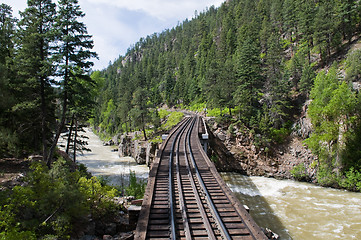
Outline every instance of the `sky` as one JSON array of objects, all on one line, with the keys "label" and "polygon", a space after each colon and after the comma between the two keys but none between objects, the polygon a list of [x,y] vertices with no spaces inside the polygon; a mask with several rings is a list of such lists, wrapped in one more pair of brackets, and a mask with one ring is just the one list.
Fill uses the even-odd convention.
[{"label": "sky", "polygon": [[[120,56],[124,56],[128,49],[142,38],[155,33],[159,33],[166,29],[170,29],[183,22],[186,18],[191,19],[194,15],[195,11],[202,12],[208,7],[212,6],[219,7],[224,0],[78,0],[82,11],[86,14],[82,21],[86,24],[89,34],[93,36],[94,44],[94,51],[98,53],[99,60],[94,59],[94,70],[101,70],[105,68]],[[27,5],[27,0],[1,0],[1,2],[11,6],[15,17],[19,18],[18,12],[25,9]]]}]

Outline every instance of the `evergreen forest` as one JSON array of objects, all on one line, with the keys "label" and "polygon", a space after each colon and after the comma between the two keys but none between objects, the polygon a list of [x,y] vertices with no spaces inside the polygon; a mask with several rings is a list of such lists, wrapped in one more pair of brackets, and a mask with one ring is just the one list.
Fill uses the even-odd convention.
[{"label": "evergreen forest", "polygon": [[361,189],[361,185],[356,183],[361,179],[361,148],[357,146],[360,136],[360,96],[358,92],[361,67],[360,63],[361,49],[346,55],[352,43],[358,42],[361,26],[361,1],[349,0],[314,1],[308,0],[232,0],[224,2],[218,9],[212,6],[194,16],[192,20],[187,19],[173,28],[142,38],[129,48],[125,56],[121,56],[102,71],[93,73],[94,80],[104,83],[102,93],[96,100],[95,116],[91,122],[99,128],[100,133],[109,136],[132,130],[143,130],[144,138],[148,138],[144,129],[159,126],[159,108],[165,106],[201,112],[207,111],[208,115],[216,116],[221,121],[229,120],[253,132],[259,149],[268,155],[274,145],[283,142],[292,131],[306,103],[312,100],[310,105],[306,105],[313,125],[313,132],[304,143],[319,157],[318,170],[318,180],[321,184],[329,186],[341,186],[351,189]]},{"label": "evergreen forest", "polygon": [[[0,191],[0,239],[26,239],[30,240],[41,239],[66,239],[76,236],[76,230],[92,221],[116,215],[120,210],[120,206],[113,201],[114,197],[121,195],[118,190],[88,173],[84,165],[74,164],[76,153],[85,149],[86,141],[81,134],[84,122],[93,114],[95,96],[99,93],[98,84],[90,78],[90,68],[94,65],[89,59],[97,55],[92,51],[93,43],[85,25],[80,19],[85,15],[81,10],[77,0],[59,0],[56,4],[49,0],[29,0],[27,7],[20,15],[20,20],[13,17],[11,6],[0,4],[0,176],[1,180]],[[72,153],[75,158],[71,159],[57,150],[60,134],[68,131],[66,138],[66,153]],[[14,171],[21,176],[14,180],[6,177]],[[20,164],[24,165],[25,171],[15,168]],[[31,155],[36,157],[30,161],[26,159]]]},{"label": "evergreen forest", "polygon": [[77,0],[59,0],[57,5],[50,0],[28,0],[28,6],[20,15],[20,19],[13,18],[11,6],[0,4],[0,94],[1,98],[0,109],[0,155],[7,157],[15,156],[20,157],[27,156],[31,154],[40,154],[49,168],[61,134],[68,126],[69,132],[67,139],[67,154],[72,148],[75,157],[76,151],[83,149],[84,142],[81,138],[82,123],[87,120],[93,111],[94,97],[98,93],[97,85],[90,77],[90,68],[94,65],[89,59],[98,55],[92,51],[93,43],[85,25],[80,19],[85,15],[81,10]]},{"label": "evergreen forest", "polygon": [[[184,116],[176,110],[187,110],[215,117],[217,121],[251,132],[259,154],[271,155],[274,148],[288,140],[291,134],[302,128],[299,120],[303,117],[312,121],[312,132],[299,137],[317,158],[313,165],[317,172],[317,182],[322,185],[361,191],[361,55],[360,39],[361,29],[361,0],[227,0],[218,8],[211,6],[172,28],[142,38],[105,69],[92,72],[93,58],[98,56],[93,50],[93,40],[81,18],[85,17],[77,0],[27,0],[27,6],[18,19],[14,17],[11,6],[0,3],[0,163],[27,158],[32,154],[40,155],[41,161],[32,161],[23,183],[10,189],[0,188],[0,239],[69,239],[74,232],[75,223],[90,222],[89,217],[100,220],[121,210],[111,200],[120,195],[119,191],[87,173],[85,166],[75,164],[77,151],[86,150],[86,140],[82,134],[84,124],[92,125],[101,137],[107,138],[132,131],[140,131],[136,137],[157,142],[161,141],[158,134],[167,131]],[[63,136],[65,152],[74,157],[71,161],[56,149]],[[135,195],[139,188],[134,175],[128,191]],[[304,166],[299,166],[292,171],[295,177],[304,175]],[[162,120],[168,116],[168,123]],[[172,114],[168,109],[176,109]]]}]

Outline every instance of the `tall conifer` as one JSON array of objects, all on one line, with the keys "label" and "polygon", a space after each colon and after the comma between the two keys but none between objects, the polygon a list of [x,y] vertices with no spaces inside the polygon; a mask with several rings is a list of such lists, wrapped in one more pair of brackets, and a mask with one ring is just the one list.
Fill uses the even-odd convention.
[{"label": "tall conifer", "polygon": [[47,163],[49,166],[61,132],[66,121],[69,99],[69,93],[74,84],[70,81],[76,81],[80,76],[76,78],[73,75],[74,69],[77,68],[85,72],[93,65],[89,58],[96,57],[95,53],[90,50],[93,48],[93,42],[87,32],[87,29],[84,23],[78,20],[86,15],[81,10],[77,0],[60,0],[58,4],[59,9],[56,21],[57,39],[59,44],[57,51],[56,59],[58,63],[58,76],[61,80],[60,84],[62,91],[61,119],[58,125],[55,137],[48,156]]},{"label": "tall conifer", "polygon": [[52,106],[53,96],[51,85],[51,77],[53,74],[53,66],[51,46],[54,42],[53,23],[54,25],[55,5],[51,0],[28,0],[28,7],[20,14],[22,18],[18,25],[19,27],[18,34],[18,44],[19,46],[16,57],[16,66],[18,75],[16,85],[17,100],[20,103],[14,107],[19,117],[23,119],[24,125],[20,131],[29,132],[24,141],[31,142],[31,148],[36,149],[42,145],[43,158],[46,159],[50,129],[49,123],[52,121],[53,113]]}]

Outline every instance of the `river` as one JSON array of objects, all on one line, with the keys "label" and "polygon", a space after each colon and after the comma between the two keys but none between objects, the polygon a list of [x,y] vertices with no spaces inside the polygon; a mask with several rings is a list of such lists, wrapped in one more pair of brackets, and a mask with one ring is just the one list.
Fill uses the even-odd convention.
[{"label": "river", "polygon": [[[223,178],[242,203],[249,206],[251,214],[255,220],[261,227],[270,229],[280,235],[281,239],[309,240],[350,239],[361,239],[361,193],[355,193],[333,189],[320,187],[310,184],[297,182],[289,180],[278,180],[270,178],[258,177],[248,177],[235,173],[221,173]],[[111,184],[120,186],[127,184],[130,171],[134,171],[139,179],[147,180],[149,169],[144,165],[137,165],[132,158],[120,158],[116,152],[112,152],[113,147],[103,146],[102,141],[91,131],[87,130],[86,135],[89,137],[88,142],[88,146],[92,151],[78,157],[78,162],[85,164],[90,172],[97,176],[105,176]]]},{"label": "river", "polygon": [[248,177],[233,173],[221,173],[227,184],[240,200],[243,203],[249,206],[251,214],[257,223],[262,227],[267,227],[280,235],[282,239],[308,240],[312,239],[319,240],[342,239],[361,239],[361,193],[355,193],[346,191],[320,187],[308,183],[304,183],[288,180],[278,180],[270,178],[258,177]]},{"label": "river", "polygon": [[133,158],[129,157],[119,157],[117,152],[114,152],[114,147],[110,146],[103,146],[103,142],[90,129],[86,129],[85,135],[90,138],[86,141],[88,142],[87,148],[91,149],[91,152],[85,152],[77,156],[77,162],[83,163],[94,176],[101,176],[105,178],[109,183],[113,185],[122,186],[127,185],[129,178],[130,171],[135,172],[138,179],[146,181],[148,177],[149,170],[146,165],[138,165]]}]

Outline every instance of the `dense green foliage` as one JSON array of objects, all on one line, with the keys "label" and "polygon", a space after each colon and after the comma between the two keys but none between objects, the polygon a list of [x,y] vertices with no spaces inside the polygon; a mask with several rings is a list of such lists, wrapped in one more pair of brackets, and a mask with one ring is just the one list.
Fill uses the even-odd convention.
[{"label": "dense green foliage", "polygon": [[316,77],[314,86],[311,91],[311,96],[312,102],[309,107],[309,114],[311,118],[314,129],[314,131],[310,138],[306,140],[307,145],[318,155],[319,159],[318,181],[322,184],[327,185],[338,185],[353,190],[361,190],[361,149],[359,145],[361,134],[361,117],[360,119],[361,110],[360,106],[361,100],[361,95],[353,89],[352,83],[352,79],[360,80],[359,76],[355,76],[356,72],[360,70],[361,51],[357,50],[349,55],[345,63],[347,75],[343,77],[335,66],[330,69],[327,74],[322,70]]},{"label": "dense green foliage", "polygon": [[[92,105],[96,90],[96,82],[91,79],[88,72],[93,63],[88,60],[96,55],[91,50],[93,46],[92,38],[87,33],[86,26],[78,20],[85,16],[81,11],[77,0],[59,0],[57,5],[51,0],[29,0],[27,8],[20,14],[20,19],[15,19],[12,15],[11,7],[5,4],[0,4],[0,98],[0,156],[20,156],[33,153],[40,153],[49,166],[60,135],[66,123],[69,123],[70,131],[75,130],[69,136],[68,145],[76,146],[78,141],[76,129],[80,122],[87,120],[92,111]],[[72,147],[75,152],[77,147]]]},{"label": "dense green foliage", "polygon": [[300,181],[305,180],[307,176],[306,169],[303,163],[299,163],[301,164],[296,165],[290,172],[292,176],[296,179]]},{"label": "dense green foliage", "polygon": [[127,196],[133,196],[137,199],[140,199],[144,197],[145,189],[147,183],[145,181],[139,180],[136,177],[136,176],[135,172],[130,171],[129,178],[129,185],[125,190]]},{"label": "dense green foliage", "polygon": [[0,239],[36,239],[47,236],[52,239],[68,239],[73,229],[74,223],[80,223],[86,221],[86,217],[90,215],[94,219],[98,219],[110,214],[114,214],[117,208],[116,204],[111,200],[116,196],[117,192],[114,188],[102,185],[100,181],[94,177],[89,177],[86,171],[74,170],[70,163],[60,158],[53,165],[50,171],[45,164],[40,162],[34,162],[31,166],[31,172],[24,180],[28,183],[24,186],[16,186],[12,191],[0,191]]},{"label": "dense green foliage", "polygon": [[[97,75],[104,80],[103,93],[97,100],[97,113],[92,123],[99,127],[101,131],[110,135],[131,130],[143,130],[157,124],[151,116],[153,111],[145,110],[158,108],[165,104],[201,112],[232,121],[249,129],[254,133],[256,144],[259,150],[270,151],[272,144],[283,143],[289,134],[296,115],[300,113],[303,103],[311,96],[310,116],[315,129],[314,133],[307,143],[319,157],[319,179],[322,184],[330,184],[336,182],[351,189],[356,187],[348,179],[358,179],[360,167],[360,149],[356,144],[360,137],[358,103],[358,96],[351,86],[351,82],[360,80],[359,52],[350,55],[346,64],[346,79],[340,79],[336,68],[317,74],[321,68],[329,65],[360,33],[361,19],[361,1],[349,0],[314,1],[308,0],[232,0],[224,3],[217,9],[213,6],[193,18],[185,21],[172,29],[143,38],[128,50],[126,55],[122,56]],[[326,179],[334,173],[338,180],[333,177],[331,182]],[[298,168],[293,171],[295,176],[302,172]]]},{"label": "dense green foliage", "polygon": [[[265,136],[264,145],[273,142],[274,130],[279,130],[286,127],[299,107],[295,100],[308,95],[314,79],[316,67],[329,61],[334,53],[342,48],[342,41],[348,42],[357,32],[360,21],[360,3],[356,1],[295,1],[279,0],[275,1],[265,0],[233,0],[223,4],[218,10],[213,6],[196,16],[191,21],[187,20],[172,29],[143,38],[128,50],[126,56],[122,56],[99,74],[105,79],[102,98],[98,100],[99,106],[97,115],[93,123],[111,135],[124,130],[124,124],[133,129],[142,129],[147,122],[151,125],[152,121],[143,107],[154,108],[162,105],[186,107],[201,104],[209,110],[214,108],[227,109],[230,116],[234,114],[248,127]],[[113,111],[109,112],[109,101],[113,101]]]}]

